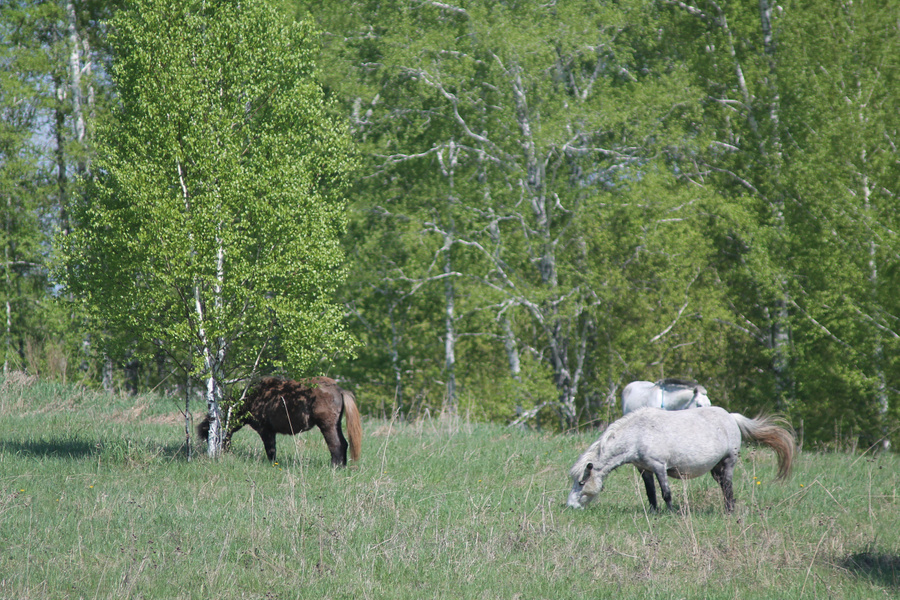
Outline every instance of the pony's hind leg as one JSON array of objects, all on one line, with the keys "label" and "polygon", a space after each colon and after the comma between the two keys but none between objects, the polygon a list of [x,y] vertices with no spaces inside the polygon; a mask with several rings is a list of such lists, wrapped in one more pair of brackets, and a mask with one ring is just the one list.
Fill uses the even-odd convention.
[{"label": "pony's hind leg", "polygon": [[645,487],[648,500],[652,509],[657,510],[658,509],[656,496],[655,483],[653,479],[654,475],[652,471],[641,470],[643,471],[640,471]]},{"label": "pony's hind leg", "polygon": [[344,436],[339,422],[333,426],[319,426],[331,454],[331,461],[333,467],[347,466],[347,455],[348,443]]},{"label": "pony's hind leg", "polygon": [[735,502],[734,500],[732,478],[736,461],[735,457],[729,455],[724,458],[711,470],[711,474],[714,479],[720,486],[723,492],[725,507],[725,511],[729,513],[733,512]]}]

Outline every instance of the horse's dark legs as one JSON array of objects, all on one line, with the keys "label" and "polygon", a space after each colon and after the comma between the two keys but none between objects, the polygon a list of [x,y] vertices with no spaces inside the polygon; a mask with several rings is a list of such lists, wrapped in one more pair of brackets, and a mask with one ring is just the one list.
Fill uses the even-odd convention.
[{"label": "horse's dark legs", "polygon": [[711,470],[711,474],[715,481],[719,484],[723,491],[725,506],[725,511],[729,513],[733,512],[735,503],[733,493],[733,484],[732,486],[733,473],[736,462],[735,457],[729,455],[724,458]]},{"label": "horse's dark legs", "polygon": [[334,426],[328,426],[323,424],[319,426],[331,454],[332,467],[337,467],[346,466],[347,462],[347,455],[348,443],[344,436],[340,426],[340,420]]},{"label": "horse's dark legs", "polygon": [[654,472],[659,483],[662,496],[669,510],[673,510],[671,490],[668,484],[667,474],[665,469],[662,465],[657,465]]},{"label": "horse's dark legs", "polygon": [[274,431],[261,427],[257,430],[262,440],[267,457],[270,461],[274,462],[276,458],[276,435]]},{"label": "horse's dark legs", "polygon": [[644,482],[647,496],[652,509],[657,510],[658,508],[655,487],[655,483],[653,479],[654,475],[652,471],[641,471],[641,476]]},{"label": "horse's dark legs", "polygon": [[235,430],[231,430],[233,431],[228,431],[225,435],[223,442],[223,449],[226,451],[230,450],[232,436]]}]

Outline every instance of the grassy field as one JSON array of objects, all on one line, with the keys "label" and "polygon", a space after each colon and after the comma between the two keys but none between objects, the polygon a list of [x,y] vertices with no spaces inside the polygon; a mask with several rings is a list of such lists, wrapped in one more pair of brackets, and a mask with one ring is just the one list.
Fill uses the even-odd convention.
[{"label": "grassy field", "polygon": [[648,513],[642,483],[628,465],[613,473],[596,502],[584,512],[564,509],[570,465],[598,434],[548,435],[443,418],[405,424],[366,420],[363,460],[348,470],[332,470],[322,436],[314,430],[296,438],[279,437],[279,464],[265,462],[260,438],[250,429],[236,434],[234,452],[215,462],[197,452],[192,462],[185,461],[183,425],[175,401],[153,397],[119,398],[47,383],[6,382],[0,389],[0,599],[75,598],[374,598],[547,598],[795,598],[888,598],[900,596],[900,456],[803,453],[788,484],[773,484],[775,457],[768,449],[745,448],[735,476],[736,512],[724,516],[721,493],[710,477],[672,484],[678,512]]}]

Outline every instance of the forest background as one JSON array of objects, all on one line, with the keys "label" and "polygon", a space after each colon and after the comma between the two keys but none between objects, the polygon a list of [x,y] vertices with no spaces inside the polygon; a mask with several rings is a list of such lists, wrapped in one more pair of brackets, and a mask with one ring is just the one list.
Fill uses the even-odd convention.
[{"label": "forest background", "polygon": [[[306,373],[283,368],[286,375],[329,374],[354,390],[364,413],[410,418],[446,410],[476,419],[565,430],[617,417],[621,388],[631,380],[686,376],[705,384],[713,403],[744,412],[769,409],[788,413],[805,444],[900,442],[900,334],[900,210],[900,110],[900,2],[808,0],[724,2],[679,0],[448,2],[413,0],[327,3],[282,0],[277,9],[300,20],[311,15],[318,29],[317,76],[333,113],[351,131],[356,153],[344,242],[346,276],[336,293],[356,349],[324,355]],[[0,10],[0,225],[4,374],[13,371],[132,392],[154,389],[181,398],[193,388],[170,357],[126,333],[98,329],[69,299],[52,276],[53,236],[68,231],[94,157],[94,124],[102,121],[119,99],[109,74],[117,58],[109,46],[109,20],[120,8],[118,1],[2,1]]]}]

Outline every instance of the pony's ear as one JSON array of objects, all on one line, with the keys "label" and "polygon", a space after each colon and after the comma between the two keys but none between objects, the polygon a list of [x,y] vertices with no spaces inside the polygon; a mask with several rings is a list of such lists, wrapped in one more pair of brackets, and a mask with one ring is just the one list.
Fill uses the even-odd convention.
[{"label": "pony's ear", "polygon": [[585,483],[590,476],[593,469],[593,463],[587,463],[584,470],[581,478],[579,483],[582,485]]}]

